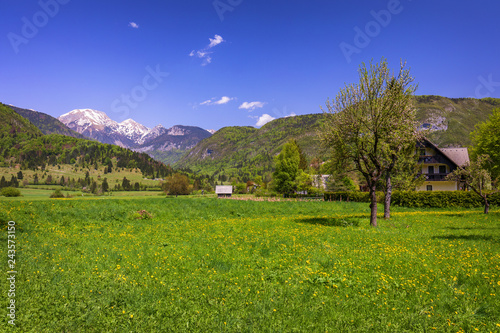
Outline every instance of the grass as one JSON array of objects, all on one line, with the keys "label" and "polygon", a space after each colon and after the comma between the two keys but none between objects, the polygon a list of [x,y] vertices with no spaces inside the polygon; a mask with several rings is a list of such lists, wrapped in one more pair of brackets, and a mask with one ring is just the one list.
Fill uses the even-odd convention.
[{"label": "grass", "polygon": [[[97,196],[90,193],[85,193],[79,190],[71,191],[62,190],[61,192],[66,196],[70,196],[79,199],[83,197],[87,199],[117,199],[126,197],[129,198],[139,198],[153,196],[164,196],[163,191],[119,191],[107,192],[102,195]],[[22,201],[31,200],[29,201],[47,200],[56,189],[61,189],[61,186],[55,185],[48,186],[46,185],[41,186],[31,185],[26,186],[28,187],[18,188],[23,196],[19,197],[9,197],[9,198],[0,196],[0,201]]]},{"label": "grass", "polygon": [[[500,213],[481,214],[479,210],[412,210],[395,208],[390,221],[379,221],[380,228],[370,228],[368,204],[337,202],[260,202],[195,198],[139,198],[104,200],[73,199],[0,201],[0,221],[16,220],[17,262],[16,323],[18,332],[214,332],[433,332],[492,332],[500,330]],[[0,236],[3,252],[7,250],[5,230]],[[8,327],[6,315],[1,315],[1,327]],[[1,299],[1,308],[6,309],[8,299]],[[8,291],[6,279],[2,279],[1,288]]]}]

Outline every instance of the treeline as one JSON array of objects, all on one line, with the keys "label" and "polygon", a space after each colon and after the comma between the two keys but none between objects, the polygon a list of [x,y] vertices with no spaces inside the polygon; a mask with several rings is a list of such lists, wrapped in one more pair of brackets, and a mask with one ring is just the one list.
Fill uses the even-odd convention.
[{"label": "treeline", "polygon": [[35,137],[31,137],[27,140],[17,143],[10,147],[1,146],[0,154],[5,162],[8,160],[11,167],[14,164],[19,164],[22,169],[35,169],[40,166],[62,164],[78,164],[83,167],[90,166],[97,168],[97,165],[102,164],[108,165],[111,158],[116,158],[116,167],[121,168],[139,168],[144,176],[148,178],[163,178],[172,174],[172,168],[160,162],[154,160],[148,155],[144,153],[139,153],[113,145],[87,140],[78,139],[61,135],[52,134],[50,135]]}]

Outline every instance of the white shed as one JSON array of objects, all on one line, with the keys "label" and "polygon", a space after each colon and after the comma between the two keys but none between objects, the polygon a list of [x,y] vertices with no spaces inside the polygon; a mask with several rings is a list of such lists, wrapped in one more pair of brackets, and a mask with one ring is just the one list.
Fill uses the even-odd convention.
[{"label": "white shed", "polygon": [[215,192],[219,198],[222,197],[231,197],[233,192],[233,187],[231,186],[217,185],[216,188]]}]

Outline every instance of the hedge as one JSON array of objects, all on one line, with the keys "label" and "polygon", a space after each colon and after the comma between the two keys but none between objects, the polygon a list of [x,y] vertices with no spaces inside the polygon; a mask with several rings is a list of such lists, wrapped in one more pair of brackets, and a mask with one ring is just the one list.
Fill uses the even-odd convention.
[{"label": "hedge", "polygon": [[[368,203],[372,201],[369,196],[369,192],[349,191],[340,191],[336,192],[324,192],[324,201],[337,201],[358,202],[366,202]],[[383,192],[377,192],[377,202],[383,202],[384,195]]]},{"label": "hedge", "polygon": [[[394,191],[392,195],[391,202],[391,206],[418,207],[440,208],[455,207],[461,207],[465,208],[480,207],[484,207],[484,202],[482,198],[474,192],[470,191],[411,191],[407,192],[399,191]],[[366,202],[370,202],[369,192],[328,192],[324,194],[325,201],[343,201]],[[500,206],[500,192],[489,194],[489,201],[491,206]],[[377,192],[377,200],[380,204],[384,201],[384,192]]]}]

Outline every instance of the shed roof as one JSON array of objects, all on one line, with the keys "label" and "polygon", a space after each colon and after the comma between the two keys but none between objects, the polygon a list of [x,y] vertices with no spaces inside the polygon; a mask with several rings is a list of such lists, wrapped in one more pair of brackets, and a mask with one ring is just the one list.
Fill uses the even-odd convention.
[{"label": "shed roof", "polygon": [[217,185],[215,190],[216,194],[232,194],[232,186]]}]

